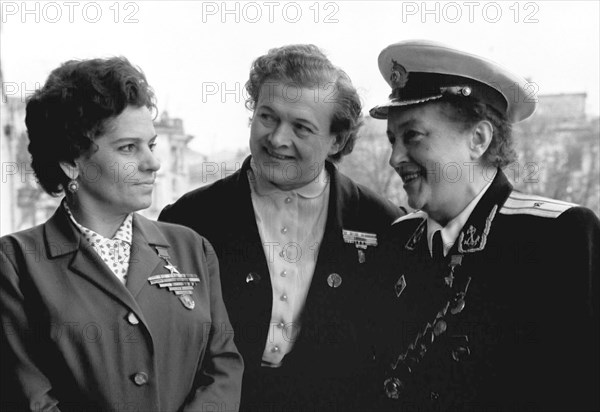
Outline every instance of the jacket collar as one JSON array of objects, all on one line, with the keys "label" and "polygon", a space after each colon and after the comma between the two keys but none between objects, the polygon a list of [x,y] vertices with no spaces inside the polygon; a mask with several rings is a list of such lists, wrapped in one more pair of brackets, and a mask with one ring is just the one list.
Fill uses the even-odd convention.
[{"label": "jacket collar", "polygon": [[[497,173],[490,186],[475,207],[467,221],[461,229],[457,240],[448,253],[457,252],[463,254],[481,251],[485,248],[493,219],[512,191],[512,186],[502,171],[498,169]],[[414,250],[421,241],[427,239],[427,229],[426,218],[424,218],[413,233],[405,245],[405,249]]]},{"label": "jacket collar", "polygon": [[[44,225],[44,239],[48,253],[48,257],[53,258],[74,252],[80,248],[81,242],[85,242],[79,231],[74,226],[71,222],[64,208],[59,206],[53,215]],[[168,242],[153,222],[138,214],[134,213],[133,218],[133,242],[135,245],[136,240],[142,243],[167,247],[169,246]]]},{"label": "jacket collar", "polygon": [[147,325],[141,309],[135,299],[144,285],[147,285],[147,278],[157,272],[166,272],[162,267],[165,263],[156,253],[154,246],[170,247],[168,242],[155,223],[138,214],[133,214],[133,237],[126,289],[93,249],[85,240],[69,218],[64,208],[59,207],[54,214],[44,225],[44,240],[49,258],[55,258],[69,254],[74,254],[69,263],[69,269],[114,297],[132,310]]},{"label": "jacket collar", "polygon": [[455,244],[452,249],[457,248],[459,253],[471,253],[480,251],[485,248],[493,219],[504,203],[512,190],[512,186],[502,171],[499,168],[497,173],[489,188],[480,200],[463,227]]}]

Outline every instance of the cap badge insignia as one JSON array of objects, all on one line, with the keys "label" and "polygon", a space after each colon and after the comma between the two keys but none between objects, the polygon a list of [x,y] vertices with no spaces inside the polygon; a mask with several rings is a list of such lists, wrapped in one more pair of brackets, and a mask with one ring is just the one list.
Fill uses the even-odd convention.
[{"label": "cap badge insignia", "polygon": [[393,89],[403,88],[406,84],[408,80],[408,73],[405,68],[396,61],[392,59],[392,70],[390,78],[391,84]]}]

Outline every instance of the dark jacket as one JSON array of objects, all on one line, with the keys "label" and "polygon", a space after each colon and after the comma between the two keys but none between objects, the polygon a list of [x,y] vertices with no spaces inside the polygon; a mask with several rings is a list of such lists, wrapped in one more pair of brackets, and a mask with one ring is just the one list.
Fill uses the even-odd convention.
[{"label": "dark jacket", "polygon": [[[384,379],[399,379],[405,387],[397,399],[386,403],[391,410],[558,410],[598,409],[599,359],[598,289],[600,245],[600,221],[590,210],[550,199],[515,192],[503,173],[499,170],[497,176],[472,213],[455,244],[444,261],[436,263],[428,254],[426,216],[420,212],[406,216],[393,225],[388,243],[388,262],[384,267],[386,281],[377,300],[382,314],[380,343],[376,349],[383,368],[379,386],[383,390]],[[453,315],[450,309],[458,308],[460,295],[469,280],[463,310]],[[461,264],[455,266],[451,289],[448,285],[453,256],[462,256]],[[390,366],[400,355],[407,355],[393,371]],[[436,325],[441,319],[446,323],[446,330]]]},{"label": "dark jacket", "polygon": [[[398,208],[338,172],[331,163],[325,163],[330,176],[329,208],[324,236],[320,246],[317,263],[301,320],[303,329],[291,352],[285,356],[283,366],[276,370],[260,367],[271,317],[272,305],[272,288],[266,259],[256,223],[247,174],[250,162],[248,157],[239,171],[219,181],[186,194],[174,204],[165,208],[158,219],[186,225],[207,238],[215,247],[221,266],[224,299],[235,331],[235,342],[244,359],[246,370],[244,377],[241,409],[278,410],[339,410],[358,409],[357,398],[362,395],[357,389],[366,363],[370,362],[372,354],[363,331],[366,315],[372,313],[364,304],[370,284],[379,274],[371,258],[372,248],[366,250],[366,263],[358,263],[358,252],[354,245],[345,243],[342,236],[342,229],[379,234],[402,212]],[[327,280],[331,273],[340,274],[343,283],[337,288],[329,287]],[[253,280],[247,280],[250,273]]]},{"label": "dark jacket", "polygon": [[[230,411],[236,407],[241,391],[242,360],[234,345],[227,314],[222,300],[218,263],[210,244],[188,228],[149,220],[134,213],[133,238],[126,289],[76,229],[61,206],[45,224],[0,238],[0,300],[2,357],[1,410],[6,411],[167,411],[209,410],[216,405],[226,404]],[[196,274],[200,280],[191,296],[195,303],[194,309],[187,309],[173,292],[149,283],[148,276],[169,273],[154,246],[164,247],[180,273]]]}]

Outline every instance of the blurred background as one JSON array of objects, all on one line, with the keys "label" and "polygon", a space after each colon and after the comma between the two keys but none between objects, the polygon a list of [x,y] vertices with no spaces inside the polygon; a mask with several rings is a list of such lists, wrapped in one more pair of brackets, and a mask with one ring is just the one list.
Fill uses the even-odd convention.
[{"label": "blurred background", "polygon": [[52,198],[41,191],[31,168],[24,121],[26,98],[44,83],[50,71],[66,60],[122,55],[143,69],[158,97],[158,110],[155,126],[159,135],[157,153],[161,161],[152,207],[141,213],[155,219],[162,208],[186,192],[235,172],[248,153],[250,112],[244,107],[245,93],[244,86],[252,60],[272,48],[291,43],[313,43],[322,48],[331,60],[349,74],[363,99],[364,124],[355,150],[338,165],[341,171],[402,206],[407,206],[401,181],[388,164],[390,149],[385,133],[386,123],[368,117],[368,109],[384,100],[391,91],[377,69],[377,55],[387,45],[402,40],[418,38],[442,42],[493,59],[529,80],[532,95],[514,97],[538,99],[538,109],[533,117],[513,127],[520,159],[504,171],[519,190],[585,205],[600,215],[599,45],[600,23],[599,2],[550,1],[532,2],[378,2],[374,1],[270,2],[121,1],[75,2],[1,1],[0,78],[2,89],[0,124],[2,179],[0,187],[0,235],[42,223],[52,214],[61,198]]}]

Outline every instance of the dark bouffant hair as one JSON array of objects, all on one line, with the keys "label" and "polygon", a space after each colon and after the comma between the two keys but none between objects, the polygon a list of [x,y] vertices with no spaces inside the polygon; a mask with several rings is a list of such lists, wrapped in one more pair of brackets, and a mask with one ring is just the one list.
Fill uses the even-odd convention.
[{"label": "dark bouffant hair", "polygon": [[261,88],[267,82],[289,82],[300,88],[318,88],[328,95],[328,100],[335,103],[336,109],[333,114],[330,133],[335,134],[341,149],[335,154],[330,156],[329,160],[336,162],[353,150],[359,128],[362,124],[361,117],[362,106],[357,91],[346,73],[332,64],[322,51],[315,45],[290,45],[272,49],[265,55],[261,56],[254,61],[251,68],[249,79],[245,86],[249,96],[246,102],[246,107],[254,112]]},{"label": "dark bouffant hair", "polygon": [[59,162],[71,162],[83,154],[90,153],[94,139],[105,132],[108,121],[121,114],[127,106],[147,107],[156,114],[155,96],[142,71],[134,66],[123,56],[105,59],[77,60],[67,61],[51,72],[44,86],[28,98],[26,109],[26,124],[30,142],[28,148],[32,158],[32,167],[41,186],[47,193],[57,196],[63,191],[68,179],[60,167]]}]

